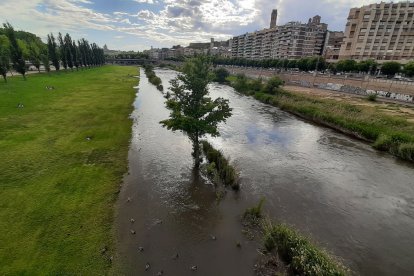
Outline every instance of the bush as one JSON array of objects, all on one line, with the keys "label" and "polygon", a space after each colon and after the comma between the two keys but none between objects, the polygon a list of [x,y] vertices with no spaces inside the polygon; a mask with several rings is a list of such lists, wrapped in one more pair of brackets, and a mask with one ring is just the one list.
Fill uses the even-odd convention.
[{"label": "bush", "polygon": [[227,77],[231,74],[224,68],[219,68],[215,70],[214,71],[215,78],[214,79],[216,82],[223,83],[227,82]]},{"label": "bush", "polygon": [[324,251],[318,248],[307,239],[291,228],[284,224],[274,226],[269,222],[264,225],[264,245],[267,250],[271,251],[276,248],[281,256],[291,267],[295,275],[308,275],[312,276],[327,275],[346,275],[347,271],[345,267],[331,257]]},{"label": "bush", "polygon": [[149,82],[155,86],[159,91],[163,91],[162,80],[157,76],[156,75],[154,71],[153,72],[154,68],[152,65],[144,65],[143,67],[145,71],[145,73],[147,77]]},{"label": "bush", "polygon": [[[211,144],[206,141],[202,141],[202,145],[203,151],[207,159],[210,164],[209,166],[214,163],[214,166],[220,178],[226,186],[229,185],[235,190],[239,189],[238,177],[234,167],[230,165],[228,161],[221,152],[213,148]],[[211,166],[210,169],[211,171]]]},{"label": "bush", "polygon": [[247,209],[246,210],[244,213],[243,217],[245,218],[254,219],[260,219],[262,216],[262,210],[265,199],[263,198],[262,198],[257,205]]},{"label": "bush", "polygon": [[406,160],[414,161],[414,143],[403,143],[398,147],[398,151],[397,155],[402,158]]},{"label": "bush", "polygon": [[264,92],[269,94],[274,95],[277,93],[278,89],[282,84],[283,86],[283,82],[280,78],[276,77],[271,77],[267,82],[264,88]]},{"label": "bush", "polygon": [[236,91],[240,92],[244,92],[248,90],[249,88],[247,77],[243,74],[238,74],[234,83],[233,86],[236,90]]},{"label": "bush", "polygon": [[370,101],[371,101],[375,102],[377,99],[377,94],[371,94],[367,96],[367,100]]}]

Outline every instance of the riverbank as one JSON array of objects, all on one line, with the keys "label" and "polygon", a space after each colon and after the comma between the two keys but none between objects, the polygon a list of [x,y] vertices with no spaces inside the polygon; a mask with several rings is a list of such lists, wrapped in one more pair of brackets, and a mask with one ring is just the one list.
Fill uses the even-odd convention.
[{"label": "riverbank", "polygon": [[262,89],[257,89],[258,85],[258,80],[248,79],[242,81],[246,84],[241,85],[234,75],[229,78],[229,85],[245,95],[250,95],[264,103],[271,104],[296,115],[302,118],[337,130],[344,133],[372,143],[373,147],[379,150],[386,151],[402,159],[410,161],[414,161],[414,124],[403,117],[397,115],[393,116],[383,113],[376,108],[371,106],[360,106],[315,96],[311,96],[284,90],[280,88],[273,95],[267,93]]},{"label": "riverbank", "polygon": [[129,118],[135,93],[132,87],[137,85],[138,79],[131,76],[138,74],[136,67],[103,66],[102,67],[69,72],[53,72],[49,74],[33,74],[25,82],[20,76],[10,77],[8,84],[0,83],[0,130],[0,172],[1,184],[0,203],[0,226],[3,230],[0,235],[0,274],[8,275],[19,274],[71,274],[102,275],[107,273],[110,267],[113,247],[113,208],[123,176],[127,169],[127,158],[132,122]]}]

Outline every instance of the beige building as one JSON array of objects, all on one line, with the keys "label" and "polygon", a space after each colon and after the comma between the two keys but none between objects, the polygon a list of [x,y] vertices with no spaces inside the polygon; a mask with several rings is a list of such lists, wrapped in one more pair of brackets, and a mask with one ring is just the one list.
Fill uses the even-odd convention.
[{"label": "beige building", "polygon": [[358,60],[375,59],[379,61],[387,61],[394,60],[404,63],[414,58],[414,28],[413,24],[414,18],[414,2],[387,3],[381,2],[382,3],[369,5],[358,8],[352,8],[349,13],[348,21],[346,25],[344,42],[341,46],[339,59],[354,59]]},{"label": "beige building", "polygon": [[[320,22],[321,16],[315,16],[306,23],[296,22],[290,22],[284,25],[274,27],[233,37],[232,52],[232,57],[236,57],[250,59],[296,59],[309,56],[321,55],[323,50],[325,38],[327,31],[327,24]],[[275,23],[274,12],[272,13],[271,25]]]},{"label": "beige building", "polygon": [[340,49],[342,44],[345,37],[344,32],[340,31],[328,31],[326,35],[324,48],[323,53],[323,57],[328,61],[335,61],[339,59]]}]

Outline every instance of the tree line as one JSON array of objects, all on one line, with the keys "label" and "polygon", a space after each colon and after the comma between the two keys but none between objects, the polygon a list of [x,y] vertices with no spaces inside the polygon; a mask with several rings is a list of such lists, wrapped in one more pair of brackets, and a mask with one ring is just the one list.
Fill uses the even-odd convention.
[{"label": "tree line", "polygon": [[66,69],[70,69],[103,65],[105,62],[104,50],[95,43],[90,44],[87,40],[83,38],[79,40],[73,40],[68,32],[64,37],[60,32],[56,39],[52,33],[47,35],[47,44],[43,43],[41,39],[35,35],[27,32],[19,31],[15,31],[10,23],[4,23],[2,28],[0,28],[0,73],[3,77],[5,82],[7,82],[7,72],[11,71],[12,69],[21,74],[24,79],[28,69],[27,62],[30,62],[39,72],[42,64],[46,72],[50,72],[52,64],[57,72],[62,68]]},{"label": "tree line", "polygon": [[369,74],[375,74],[380,67],[380,69],[382,74],[392,76],[398,73],[403,73],[409,77],[414,76],[414,60],[404,65],[394,61],[384,62],[383,64],[379,65],[375,60],[371,59],[357,62],[357,61],[349,59],[345,60],[341,60],[336,63],[329,63],[322,57],[315,56],[313,57],[305,57],[297,60],[279,59],[273,59],[253,60],[242,58],[227,58],[217,57],[213,59],[214,64],[219,65],[230,65],[252,67],[282,69],[286,70],[291,69],[297,69],[301,71],[315,71],[313,70],[323,71],[328,70],[333,73],[342,72],[361,72]]}]

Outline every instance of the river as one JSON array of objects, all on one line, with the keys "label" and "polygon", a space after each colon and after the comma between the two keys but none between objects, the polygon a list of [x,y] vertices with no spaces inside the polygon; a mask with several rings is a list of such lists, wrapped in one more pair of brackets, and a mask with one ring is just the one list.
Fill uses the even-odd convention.
[{"label": "river", "polygon": [[[212,185],[192,171],[191,142],[180,132],[173,133],[161,127],[159,121],[168,118],[169,111],[165,109],[163,96],[147,79],[141,69],[141,78],[132,116],[134,122],[129,157],[129,173],[125,178],[118,202],[117,225],[118,233],[117,256],[128,275],[144,275],[146,263],[151,264],[147,275],[155,275],[161,270],[167,275],[254,275],[253,267],[258,257],[259,243],[247,240],[241,232],[240,217],[245,209],[257,203],[261,197],[266,197],[265,212],[274,220],[290,224],[340,259],[357,274],[368,275],[406,275],[414,273],[414,166],[396,159],[390,155],[373,150],[369,145],[326,128],[305,122],[290,114],[237,93],[231,87],[215,84],[210,85],[211,96],[228,98],[234,114],[226,123],[219,126],[221,137],[207,139],[217,148],[221,149],[240,172],[241,182],[241,191],[237,193],[229,191],[223,200],[218,204]],[[175,71],[158,69],[155,73],[161,78],[165,89],[176,75]],[[191,270],[191,266],[197,266],[197,272]],[[236,246],[236,242],[241,242],[241,249]]]}]

